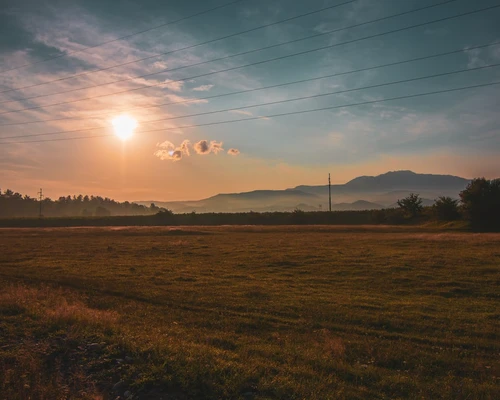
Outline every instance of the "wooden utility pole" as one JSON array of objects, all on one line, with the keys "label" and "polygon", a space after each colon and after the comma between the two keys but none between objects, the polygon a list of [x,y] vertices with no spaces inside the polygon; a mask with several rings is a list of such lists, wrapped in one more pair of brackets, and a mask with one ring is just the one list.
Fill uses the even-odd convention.
[{"label": "wooden utility pole", "polygon": [[43,195],[43,191],[41,187],[39,193],[38,191],[39,199],[39,218],[42,218],[42,207]]},{"label": "wooden utility pole", "polygon": [[332,210],[331,195],[331,179],[330,172],[328,178],[329,194],[329,212],[333,211]]}]

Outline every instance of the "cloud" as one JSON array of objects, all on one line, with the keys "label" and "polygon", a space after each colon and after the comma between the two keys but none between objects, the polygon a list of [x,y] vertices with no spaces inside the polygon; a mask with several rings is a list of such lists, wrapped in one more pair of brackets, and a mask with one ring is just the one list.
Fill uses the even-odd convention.
[{"label": "cloud", "polygon": [[205,155],[211,153],[218,154],[219,152],[224,150],[222,147],[223,143],[221,142],[211,141],[209,144],[207,140],[202,140],[196,143],[195,143],[193,147],[197,154],[201,155]]},{"label": "cloud", "polygon": [[[178,146],[174,145],[171,141],[166,141],[157,144],[157,149],[154,153],[154,155],[162,160],[169,160],[175,162],[180,161],[185,156],[190,156],[190,148],[191,144],[189,140],[185,140]],[[201,140],[192,146],[197,155],[204,155],[212,153],[217,154],[222,151],[224,151],[223,147],[223,142]],[[238,149],[230,149],[227,154],[236,155],[240,153]]]},{"label": "cloud", "polygon": [[193,147],[197,154],[206,154],[210,153],[210,148],[208,143],[207,140],[202,140],[196,143],[195,143]]},{"label": "cloud", "polygon": [[214,86],[215,85],[203,85],[196,87],[191,90],[196,91],[201,91],[199,92],[207,91],[211,90]]},{"label": "cloud", "polygon": [[250,116],[254,116],[253,115],[252,113],[248,111],[238,110],[233,110],[229,112],[242,115]]},{"label": "cloud", "polygon": [[474,49],[470,50],[466,50],[466,53],[469,59],[469,61],[467,67],[469,68],[473,68],[480,67],[486,65],[486,63],[481,57],[482,53],[480,49]]},{"label": "cloud", "polygon": [[500,50],[497,46],[493,46],[486,49],[472,49],[468,50],[467,47],[464,50],[469,59],[468,64],[468,68],[472,68],[481,67],[486,65],[490,63],[494,63],[500,61]]},{"label": "cloud", "polygon": [[177,147],[172,143],[168,141],[164,141],[163,143],[157,145],[158,149],[154,153],[154,155],[162,160],[170,160],[174,162],[180,161],[184,155],[189,156],[190,154],[189,147],[190,143],[189,140],[184,140],[181,145]]},{"label": "cloud", "polygon": [[181,144],[180,149],[185,155],[190,156],[190,149],[189,151],[190,141],[188,140],[184,140]]},{"label": "cloud", "polygon": [[211,141],[211,143],[210,147],[212,152],[216,154],[220,153],[219,152],[224,150],[222,147],[223,143],[222,142],[218,142],[218,143],[214,141]]},{"label": "cloud", "polygon": [[160,87],[169,89],[173,91],[178,92],[182,91],[182,90],[184,83],[183,81],[171,81],[165,80],[160,86]]}]

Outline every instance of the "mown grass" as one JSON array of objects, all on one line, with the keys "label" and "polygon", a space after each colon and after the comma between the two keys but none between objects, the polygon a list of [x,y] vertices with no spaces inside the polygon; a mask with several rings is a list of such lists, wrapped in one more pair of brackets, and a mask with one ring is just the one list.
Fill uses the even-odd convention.
[{"label": "mown grass", "polygon": [[96,228],[0,230],[0,344],[0,383],[0,398],[26,399],[79,398],[104,399],[127,395],[137,399],[423,399],[496,399],[500,389],[498,332],[499,328],[500,235],[421,230],[412,227],[282,227]]}]

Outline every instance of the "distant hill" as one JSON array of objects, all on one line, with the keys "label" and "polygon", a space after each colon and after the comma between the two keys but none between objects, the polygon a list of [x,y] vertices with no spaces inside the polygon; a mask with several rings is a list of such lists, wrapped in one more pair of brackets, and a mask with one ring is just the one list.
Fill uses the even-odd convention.
[{"label": "distant hill", "polygon": [[344,186],[351,190],[370,191],[395,190],[410,189],[414,190],[419,189],[442,189],[449,188],[463,190],[469,181],[463,178],[455,176],[447,175],[418,174],[411,171],[396,171],[387,173],[377,176],[362,176],[347,182]]},{"label": "distant hill", "polygon": [[[332,185],[332,210],[355,210],[378,209],[395,206],[397,200],[405,197],[410,193],[419,193],[425,200],[425,205],[430,205],[438,196],[450,196],[457,199],[460,193],[470,181],[464,178],[448,175],[419,174],[411,171],[393,171],[377,176],[360,176],[344,184]],[[328,185],[310,186],[303,185],[284,190],[257,190],[249,192],[220,194],[198,201],[168,202],[153,202],[158,206],[167,208],[177,213],[198,212],[209,212],[288,211],[296,209],[300,209],[305,211],[324,210],[328,209]],[[152,201],[137,203],[149,205]]]},{"label": "distant hill", "polygon": [[[467,179],[455,176],[447,175],[418,174],[411,171],[395,171],[376,176],[364,176],[358,177],[342,185],[332,185],[332,193],[337,193],[341,194],[346,193],[360,192],[365,193],[374,192],[397,191],[405,191],[434,190],[457,191],[457,197],[459,191],[463,190],[469,182]],[[305,192],[319,195],[328,193],[328,185],[312,186],[301,185],[290,190],[300,190]]]}]

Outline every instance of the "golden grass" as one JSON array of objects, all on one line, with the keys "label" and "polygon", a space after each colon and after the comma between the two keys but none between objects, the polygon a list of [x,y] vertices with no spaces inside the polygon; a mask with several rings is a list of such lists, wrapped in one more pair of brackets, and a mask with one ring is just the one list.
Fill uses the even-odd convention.
[{"label": "golden grass", "polygon": [[118,313],[110,310],[102,310],[92,309],[87,306],[80,300],[76,300],[74,295],[67,290],[47,286],[37,287],[29,287],[22,285],[10,285],[3,288],[0,294],[0,308],[7,309],[18,309],[43,319],[45,323],[58,324],[76,325],[80,324],[88,326],[102,326],[113,327],[118,321]]},{"label": "golden grass", "polygon": [[[305,227],[131,228],[101,229],[0,230],[0,274],[3,279],[0,306],[6,321],[0,322],[0,335],[14,345],[9,351],[0,351],[0,362],[23,353],[17,337],[36,338],[31,343],[46,343],[52,355],[56,341],[62,336],[70,341],[58,348],[79,357],[58,358],[64,362],[79,362],[84,381],[91,382],[106,395],[117,380],[124,380],[137,398],[224,399],[493,399],[500,388],[498,356],[500,256],[499,235],[445,232],[396,227]],[[82,384],[65,377],[53,385],[78,393]],[[77,349],[92,341],[107,343],[104,349],[96,353]],[[115,361],[130,356],[135,362],[126,365]]]},{"label": "golden grass", "polygon": [[[27,327],[17,326],[22,329],[19,336],[6,335],[6,344],[0,347],[0,385],[2,398],[23,400],[82,399],[100,400],[104,398],[81,368],[77,365],[66,366],[58,352],[71,350],[64,344],[57,341],[78,341],[82,330],[111,327],[118,321],[117,312],[91,309],[81,301],[75,299],[75,295],[66,290],[46,286],[38,287],[29,287],[17,284],[3,286],[0,295],[0,315],[8,317],[19,317],[17,323],[22,322]],[[33,331],[24,329],[34,324],[42,324],[43,329],[58,333],[58,338],[52,338],[40,333],[40,327]]]}]

